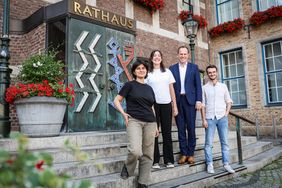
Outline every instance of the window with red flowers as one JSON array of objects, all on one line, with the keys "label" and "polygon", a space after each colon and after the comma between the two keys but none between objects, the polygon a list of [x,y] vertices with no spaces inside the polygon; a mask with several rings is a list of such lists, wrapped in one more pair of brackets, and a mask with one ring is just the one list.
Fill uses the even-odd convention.
[{"label": "window with red flowers", "polygon": [[282,17],[282,7],[280,6],[275,6],[263,11],[259,11],[254,13],[249,20],[250,23],[254,26],[258,26],[266,22],[277,19],[277,18]]},{"label": "window with red flowers", "polygon": [[[199,28],[203,28],[207,27],[208,24],[206,19],[203,16],[199,15],[195,15],[194,13],[193,18],[194,20],[198,22],[198,26]],[[188,17],[189,11],[187,10],[182,10],[179,15],[178,17],[182,22],[186,20]]]},{"label": "window with red flowers", "polygon": [[165,5],[165,4],[164,0],[133,0],[134,2],[143,6],[149,9],[151,13],[155,12],[155,11],[163,9],[163,8]]},{"label": "window with red flowers", "polygon": [[232,20],[234,21],[225,22],[217,26],[212,28],[208,31],[211,37],[217,37],[225,33],[229,33],[236,32],[242,29],[244,25],[244,20],[240,19],[242,18],[238,18],[236,19]]}]

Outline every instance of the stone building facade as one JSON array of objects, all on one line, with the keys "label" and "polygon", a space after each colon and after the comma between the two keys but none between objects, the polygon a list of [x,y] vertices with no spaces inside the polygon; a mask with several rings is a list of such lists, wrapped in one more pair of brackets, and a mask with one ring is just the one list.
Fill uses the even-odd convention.
[{"label": "stone building facade", "polygon": [[[274,117],[278,128],[278,132],[281,137],[282,133],[282,71],[282,26],[282,21],[281,17],[276,18],[266,22],[259,26],[250,25],[250,19],[253,14],[258,11],[265,11],[273,6],[282,6],[281,1],[271,0],[215,0],[211,1],[206,1],[207,18],[209,18],[209,29],[228,21],[232,21],[236,18],[240,18],[244,20],[245,24],[243,28],[236,32],[221,35],[221,36],[210,38],[209,42],[210,46],[210,63],[218,65],[221,76],[221,80],[228,84],[234,103],[232,111],[254,121],[257,116],[260,123],[261,134],[269,136],[273,134],[273,129],[272,125]],[[244,126],[250,126],[243,129],[249,133],[255,134],[255,128],[249,124],[244,124]]]},{"label": "stone building facade", "polygon": [[[160,11],[152,13],[145,7],[136,3],[131,0],[83,0],[87,5],[96,7],[113,12],[120,15],[136,20],[136,28],[134,50],[135,48],[135,56],[149,57],[151,50],[158,49],[162,51],[164,56],[164,62],[167,67],[177,61],[177,48],[181,45],[188,45],[188,40],[184,33],[184,29],[178,17],[179,12],[187,7],[183,4],[182,0],[171,0],[165,1],[165,7]],[[17,75],[21,62],[31,55],[42,51],[47,45],[46,37],[48,32],[46,28],[47,23],[43,23],[36,27],[24,32],[19,32],[17,29],[17,23],[29,17],[41,7],[60,2],[60,0],[32,0],[24,1],[10,0],[11,7],[10,14],[11,19],[10,34],[10,54],[11,52],[10,66],[13,70],[12,77]],[[196,43],[196,62],[203,71],[208,61],[208,54],[207,31],[206,29],[201,29],[198,34],[198,37]],[[205,14],[205,1],[194,1],[194,14]],[[10,105],[11,110],[12,130],[18,130],[18,126],[17,119],[14,107]],[[0,5],[2,16],[3,5]]]},{"label": "stone building facade", "polygon": [[[211,38],[207,31],[221,23],[232,20],[238,17],[242,18],[247,26],[252,14],[263,7],[264,10],[275,4],[270,3],[280,3],[276,0],[269,0],[265,1],[257,0],[192,0],[194,8],[194,14],[203,15],[208,21],[208,28],[199,30],[197,35],[195,55],[197,64],[201,70],[205,70],[206,64],[214,64],[218,65],[221,79],[228,84],[230,90],[235,104],[232,111],[253,121],[257,115],[264,134],[271,134],[270,129],[273,117],[276,117],[277,125],[282,124],[282,75],[281,71],[282,57],[281,53],[282,45],[282,26],[282,19],[280,18],[257,27],[250,26],[248,30],[241,29],[237,32],[220,36],[215,38]],[[83,0],[86,4],[106,10],[136,20],[136,25],[135,42],[134,47],[136,56],[149,57],[151,51],[155,49],[160,49],[163,53],[166,66],[173,64],[177,61],[177,48],[181,45],[188,45],[188,40],[184,33],[184,29],[178,17],[180,11],[186,8],[181,0],[166,0],[164,9],[151,14],[147,8],[136,3],[132,0]],[[10,64],[13,71],[12,76],[16,75],[18,71],[18,67],[22,61],[32,54],[37,53],[45,48],[47,44],[46,39],[47,34],[46,25],[47,23],[43,23],[31,29],[27,32],[18,32],[14,23],[27,18],[42,7],[60,2],[60,0],[11,0],[11,16],[10,47],[11,57]],[[280,69],[275,68],[274,72],[266,72],[264,68],[266,64],[266,59],[264,55],[266,49],[274,52],[279,43],[280,45],[280,55],[268,57],[272,58],[276,67],[280,65]],[[12,126],[13,130],[18,130],[16,113],[12,105],[11,112]],[[274,85],[270,88],[268,81],[269,73]],[[254,126],[250,126],[250,130],[249,134],[254,134]],[[0,10],[2,15],[3,6],[1,3]],[[279,133],[281,135],[282,131],[280,126]],[[275,52],[279,51],[278,46]],[[270,94],[268,89],[272,89]]]}]

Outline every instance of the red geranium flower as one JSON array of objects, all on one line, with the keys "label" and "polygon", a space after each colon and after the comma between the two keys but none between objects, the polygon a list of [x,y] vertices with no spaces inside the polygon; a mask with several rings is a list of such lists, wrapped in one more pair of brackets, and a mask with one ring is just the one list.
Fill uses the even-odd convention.
[{"label": "red geranium flower", "polygon": [[258,26],[268,21],[270,21],[280,17],[282,17],[282,7],[280,6],[274,6],[264,11],[259,11],[254,13],[249,20],[250,23],[255,26]]},{"label": "red geranium flower", "polygon": [[36,169],[40,170],[44,170],[42,167],[44,163],[44,160],[42,160],[38,161],[35,165]]},{"label": "red geranium flower", "polygon": [[[193,19],[198,22],[198,26],[199,28],[203,28],[207,27],[208,23],[206,19],[202,16],[201,15],[197,15],[193,14]],[[179,15],[178,17],[182,22],[186,20],[188,17],[189,11],[187,10],[182,10]]]},{"label": "red geranium flower", "polygon": [[208,31],[211,37],[217,37],[224,33],[230,33],[238,31],[242,29],[244,25],[244,20],[241,19],[241,18],[237,18],[233,20],[234,21],[225,22],[215,27],[214,27]]},{"label": "red geranium flower", "polygon": [[10,159],[6,161],[7,164],[12,165],[14,161],[11,159]]},{"label": "red geranium flower", "polygon": [[151,13],[151,14],[157,10],[159,10],[163,9],[163,8],[165,5],[164,0],[132,0],[136,3],[141,4],[141,5],[146,7],[149,8],[149,9]]},{"label": "red geranium flower", "polygon": [[21,98],[25,98],[35,96],[45,96],[49,97],[66,98],[69,103],[73,103],[74,93],[74,88],[72,87],[67,87],[60,83],[57,83],[51,84],[46,80],[45,79],[42,83],[30,84],[25,84],[19,83],[15,85],[10,86],[6,91],[6,98],[5,98],[7,102],[12,103],[16,100]]}]

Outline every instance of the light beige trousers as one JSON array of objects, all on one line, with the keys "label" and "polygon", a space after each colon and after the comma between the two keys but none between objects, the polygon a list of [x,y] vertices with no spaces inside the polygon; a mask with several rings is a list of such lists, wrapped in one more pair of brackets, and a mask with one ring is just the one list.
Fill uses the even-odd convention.
[{"label": "light beige trousers", "polygon": [[137,161],[139,160],[139,175],[138,182],[141,184],[146,184],[150,181],[151,175],[151,169],[153,161],[154,147],[155,135],[157,126],[156,122],[144,122],[130,117],[129,122],[127,128],[127,135],[129,143],[128,148],[129,153],[125,162],[129,175],[130,176],[134,175],[135,170],[137,165]]}]

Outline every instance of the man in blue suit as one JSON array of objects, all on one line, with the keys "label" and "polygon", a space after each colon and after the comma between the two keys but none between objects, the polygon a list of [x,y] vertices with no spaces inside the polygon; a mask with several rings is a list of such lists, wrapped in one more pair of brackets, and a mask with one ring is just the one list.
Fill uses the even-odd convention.
[{"label": "man in blue suit", "polygon": [[[179,112],[175,118],[178,130],[178,134],[180,151],[181,155],[178,162],[179,164],[183,164],[187,161],[190,165],[195,163],[194,156],[194,152],[196,144],[195,126],[196,110],[201,110],[202,93],[202,89],[199,70],[197,65],[192,63],[188,62],[189,53],[189,49],[185,46],[178,47],[178,54],[179,62],[169,67],[176,81],[174,84],[174,88],[175,92],[177,105]],[[188,138],[186,137],[188,132]]]}]

